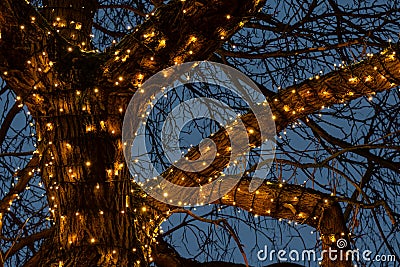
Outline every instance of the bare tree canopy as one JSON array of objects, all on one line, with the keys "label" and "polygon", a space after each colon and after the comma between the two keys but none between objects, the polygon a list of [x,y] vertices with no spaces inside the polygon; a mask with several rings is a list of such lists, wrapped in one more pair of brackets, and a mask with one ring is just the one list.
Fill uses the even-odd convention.
[{"label": "bare tree canopy", "polygon": [[[400,45],[400,3],[396,0],[361,1],[315,0],[62,0],[0,0],[0,266],[157,266],[161,267],[208,266],[300,266],[397,266],[400,261],[400,120]],[[157,200],[150,196],[132,174],[124,157],[123,126],[125,113],[132,111],[127,107],[134,96],[146,93],[144,85],[153,75],[170,67],[193,61],[206,61],[224,64],[245,74],[257,85],[269,106],[271,114],[262,114],[275,122],[275,156],[270,170],[257,190],[252,190],[251,183],[255,170],[262,165],[263,124],[245,101],[221,87],[202,83],[186,84],[164,94],[163,101],[142,103],[152,107],[145,125],[149,158],[164,180],[182,187],[205,187],[212,182],[227,179],[225,172],[234,165],[232,141],[228,137],[237,120],[242,121],[248,140],[249,160],[238,183],[228,192],[208,205],[197,207]],[[165,156],[162,138],[163,125],[178,104],[193,98],[216,99],[228,105],[237,116],[235,123],[223,125],[205,118],[191,121],[183,126],[178,140],[183,160],[197,160],[203,156],[201,140],[206,139],[215,145],[215,156],[208,166],[196,172],[180,169]],[[352,251],[370,251],[369,259],[333,259],[325,254],[318,260],[260,259],[262,252],[267,257],[267,250],[289,249],[321,251],[335,250],[337,255]],[[188,106],[184,113],[191,113],[193,108]],[[142,110],[135,106],[135,117]]]}]

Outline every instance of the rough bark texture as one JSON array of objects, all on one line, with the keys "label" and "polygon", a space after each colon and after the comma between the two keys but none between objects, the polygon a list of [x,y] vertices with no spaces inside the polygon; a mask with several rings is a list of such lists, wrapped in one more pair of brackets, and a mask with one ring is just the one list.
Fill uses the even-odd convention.
[{"label": "rough bark texture", "polygon": [[[249,189],[250,180],[243,179],[236,188],[222,198],[219,203],[226,205],[239,207],[254,214],[264,216],[270,216],[277,219],[285,219],[302,224],[307,224],[317,229],[321,233],[322,239],[322,250],[336,249],[340,254],[339,249],[335,248],[336,242],[339,238],[345,238],[348,242],[349,238],[349,233],[342,212],[340,205],[329,195],[307,188],[299,186],[287,184],[265,182],[258,188],[256,192],[250,193]],[[349,266],[352,264],[347,261],[331,261],[325,256],[322,266]]]},{"label": "rough bark texture", "polygon": [[47,0],[43,2],[44,5],[42,13],[47,20],[56,30],[59,34],[65,38],[72,44],[79,46],[81,49],[86,50],[91,48],[90,37],[92,31],[93,19],[96,9],[98,5],[97,0],[80,1],[60,0]]}]

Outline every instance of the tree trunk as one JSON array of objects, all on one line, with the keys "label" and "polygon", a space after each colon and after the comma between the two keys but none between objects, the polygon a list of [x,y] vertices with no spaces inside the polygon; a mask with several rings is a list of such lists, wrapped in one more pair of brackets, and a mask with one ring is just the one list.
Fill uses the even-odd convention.
[{"label": "tree trunk", "polygon": [[[66,93],[65,100],[49,99],[48,113],[42,109],[43,114],[37,122],[37,133],[40,141],[39,152],[41,159],[42,179],[46,187],[52,222],[55,228],[54,237],[48,240],[50,248],[39,261],[38,266],[51,266],[51,264],[63,264],[63,266],[145,266],[151,259],[151,245],[161,219],[160,212],[155,210],[146,199],[144,194],[131,182],[129,174],[125,166],[121,148],[120,127],[121,114],[107,114],[107,109],[99,109],[99,99],[92,99],[95,103],[83,96],[88,92],[84,89],[81,93]],[[85,99],[89,101],[83,107],[81,101]]]},{"label": "tree trunk", "polygon": [[[87,60],[83,63],[72,53],[65,55],[64,51],[55,51],[54,57],[58,57],[57,66],[60,80],[69,82],[58,82],[54,79],[50,87],[40,90],[38,105],[29,105],[36,120],[36,128],[39,144],[38,148],[41,161],[42,180],[46,188],[52,223],[54,228],[53,237],[47,240],[39,258],[34,258],[29,265],[44,266],[146,266],[151,259],[151,247],[161,218],[158,211],[151,207],[142,191],[132,182],[124,163],[121,140],[121,129],[123,114],[108,105],[109,97],[103,93],[102,89],[94,86],[96,80],[91,71],[99,67],[97,58],[91,65]],[[96,0],[74,1],[67,0],[59,1],[50,0],[44,2],[43,15],[66,40],[84,50],[90,48],[90,36],[93,19],[97,4]]]}]

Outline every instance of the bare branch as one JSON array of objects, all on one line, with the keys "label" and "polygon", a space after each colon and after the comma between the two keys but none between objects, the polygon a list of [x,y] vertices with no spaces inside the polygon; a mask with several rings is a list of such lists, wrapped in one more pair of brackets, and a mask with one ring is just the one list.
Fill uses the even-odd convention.
[{"label": "bare branch", "polygon": [[159,237],[157,246],[155,248],[155,263],[160,267],[243,267],[247,265],[241,264],[237,264],[229,262],[218,261],[206,262],[200,262],[193,260],[184,258],[173,248],[164,240]]},{"label": "bare branch", "polygon": [[[306,120],[302,120],[305,124],[311,128],[315,133],[323,138],[333,145],[336,145],[344,149],[339,153],[342,153],[346,151],[350,151],[357,154],[362,156],[396,172],[400,172],[400,163],[396,162],[392,162],[385,159],[381,157],[375,155],[370,152],[369,153],[369,149],[379,148],[379,146],[374,145],[368,146],[370,145],[359,145],[355,146],[350,144],[345,141],[330,135],[313,121],[312,119],[308,118]],[[390,148],[386,145],[382,145],[381,148]],[[396,149],[400,149],[398,146],[395,150]]]},{"label": "bare branch", "polygon": [[352,40],[346,42],[328,46],[320,47],[311,47],[297,50],[283,51],[266,52],[260,53],[261,52],[250,53],[246,52],[230,51],[222,49],[217,50],[218,53],[224,56],[243,58],[250,59],[261,59],[275,57],[285,57],[309,53],[321,52],[350,46],[355,45],[362,43],[362,38],[358,39]]},{"label": "bare branch", "polygon": [[42,231],[34,234],[31,234],[33,235],[21,239],[12,246],[11,248],[6,251],[4,260],[6,260],[11,257],[21,249],[26,246],[28,246],[39,240],[47,238],[51,236],[54,231],[53,229],[46,229]]},{"label": "bare branch", "polygon": [[102,32],[115,38],[119,38],[125,36],[126,34],[122,32],[118,32],[107,29],[103,27],[97,23],[93,23],[93,27],[98,30],[102,31]]},{"label": "bare branch", "polygon": [[172,211],[172,213],[184,213],[189,215],[197,220],[202,221],[200,222],[205,222],[217,225],[220,225],[228,231],[235,241],[243,257],[245,263],[247,267],[249,266],[248,262],[247,257],[243,249],[243,245],[241,244],[239,239],[234,230],[229,224],[226,219],[221,218],[223,219],[212,220],[202,217],[199,216],[195,214],[189,210],[181,209],[177,209]]},{"label": "bare branch", "polygon": [[102,5],[98,6],[98,9],[125,9],[131,11],[136,14],[141,16],[144,17],[147,15],[141,11],[140,10],[133,7],[129,5],[123,4],[110,4],[108,5]]},{"label": "bare branch", "polygon": [[18,195],[20,193],[24,191],[26,186],[30,180],[33,176],[33,170],[38,166],[39,162],[39,155],[35,154],[26,166],[26,167],[17,173],[16,175],[20,177],[20,178],[14,188],[12,188],[8,194],[1,200],[0,201],[0,212],[3,213],[7,212],[7,210],[13,201]]},{"label": "bare branch", "polygon": [[0,157],[17,157],[33,155],[34,151],[27,151],[25,152],[12,152],[0,153]]},{"label": "bare branch", "polygon": [[3,121],[1,125],[0,132],[0,144],[2,144],[3,143],[9,129],[16,115],[21,111],[22,107],[19,102],[16,102],[9,111]]}]

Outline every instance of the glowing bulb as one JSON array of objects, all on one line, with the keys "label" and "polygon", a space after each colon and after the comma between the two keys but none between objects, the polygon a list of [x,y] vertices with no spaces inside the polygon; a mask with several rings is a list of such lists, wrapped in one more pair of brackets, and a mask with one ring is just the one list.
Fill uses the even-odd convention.
[{"label": "glowing bulb", "polygon": [[189,40],[191,41],[189,42],[196,42],[197,40],[198,39],[194,36],[191,36]]}]

